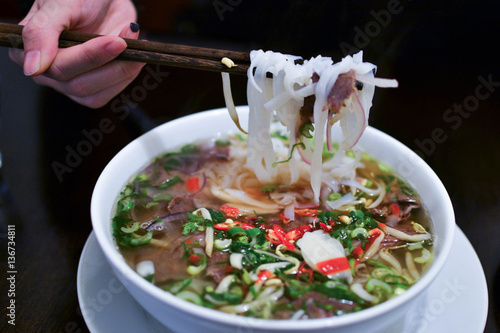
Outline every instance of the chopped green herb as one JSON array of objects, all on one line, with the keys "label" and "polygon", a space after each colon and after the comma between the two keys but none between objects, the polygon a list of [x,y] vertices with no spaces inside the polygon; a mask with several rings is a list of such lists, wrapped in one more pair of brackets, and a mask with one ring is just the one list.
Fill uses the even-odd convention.
[{"label": "chopped green herb", "polygon": [[156,187],[159,189],[165,189],[170,187],[178,183],[181,179],[179,176],[175,176],[172,178],[167,180],[161,184]]},{"label": "chopped green herb", "polygon": [[262,193],[269,193],[276,189],[279,186],[277,185],[268,185],[270,186],[265,186],[261,188]]},{"label": "chopped green herb", "polygon": [[127,199],[123,199],[118,202],[118,212],[121,213],[128,212],[132,209],[134,205],[132,201]]},{"label": "chopped green herb", "polygon": [[121,227],[121,231],[125,233],[132,233],[137,231],[138,229],[139,231],[139,222],[134,222],[131,227],[126,228],[128,227]]},{"label": "chopped green herb", "polygon": [[228,146],[232,144],[231,143],[229,140],[216,140],[215,143],[217,146],[222,147]]},{"label": "chopped green herb", "polygon": [[208,210],[211,216],[213,222],[218,223],[225,222],[225,219],[222,213],[223,212],[216,211],[210,208]]},{"label": "chopped green herb", "polygon": [[306,122],[300,127],[299,132],[302,136],[303,136],[307,138],[312,138],[313,136],[312,132],[314,131],[314,125],[310,122]]},{"label": "chopped green herb", "polygon": [[300,142],[293,145],[291,149],[290,156],[287,160],[275,162],[272,166],[275,167],[279,164],[284,163],[285,163],[289,162],[292,158],[294,149],[298,146],[300,146],[303,148],[301,149],[306,149],[306,147],[304,143]]},{"label": "chopped green herb", "polygon": [[150,242],[153,236],[153,231],[148,231],[146,234],[140,237],[132,239],[130,242],[131,245],[137,246],[146,244]]},{"label": "chopped green herb", "polygon": [[182,242],[181,243],[181,244],[184,250],[183,258],[185,259],[189,257],[189,252],[188,245],[186,243]]},{"label": "chopped green herb", "polygon": [[147,175],[143,173],[143,174],[138,175],[134,180],[135,181],[144,181],[148,180],[148,179]]},{"label": "chopped green herb", "polygon": [[159,204],[158,202],[154,201],[147,203],[145,207],[147,209],[148,209]]},{"label": "chopped green herb", "polygon": [[180,161],[176,158],[171,158],[167,160],[164,165],[164,169],[167,171],[174,169],[180,165]]},{"label": "chopped green herb", "polygon": [[194,144],[186,144],[188,145],[184,145],[181,149],[181,153],[188,154],[195,153],[199,151],[199,148]]},{"label": "chopped green herb", "polygon": [[160,201],[168,201],[172,200],[173,196],[171,194],[167,193],[160,193],[153,196],[153,200],[157,202]]},{"label": "chopped green herb", "polygon": [[409,196],[413,196],[414,195],[413,190],[406,186],[401,186],[401,189],[402,193]]}]

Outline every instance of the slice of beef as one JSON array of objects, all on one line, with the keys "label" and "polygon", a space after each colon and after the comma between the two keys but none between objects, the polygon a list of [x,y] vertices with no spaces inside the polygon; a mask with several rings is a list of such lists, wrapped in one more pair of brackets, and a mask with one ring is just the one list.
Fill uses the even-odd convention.
[{"label": "slice of beef", "polygon": [[219,283],[226,275],[226,271],[229,266],[229,259],[230,255],[229,252],[218,251],[214,251],[208,261],[206,275],[212,278],[215,282]]},{"label": "slice of beef", "polygon": [[187,196],[176,196],[169,202],[167,207],[170,213],[173,214],[185,212],[190,212],[194,210],[195,210],[195,206],[191,197]]},{"label": "slice of beef", "polygon": [[355,91],[355,71],[351,69],[347,72],[339,75],[327,98],[327,105],[330,110],[335,113],[339,113],[342,107],[346,106],[344,101],[348,100]]}]

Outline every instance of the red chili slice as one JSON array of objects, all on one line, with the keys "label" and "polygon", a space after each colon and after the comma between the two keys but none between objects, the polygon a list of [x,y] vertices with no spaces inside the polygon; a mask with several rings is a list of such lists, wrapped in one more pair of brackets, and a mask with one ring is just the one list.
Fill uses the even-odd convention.
[{"label": "red chili slice", "polygon": [[283,221],[284,223],[288,223],[291,219],[287,217],[282,213],[280,213],[280,217]]},{"label": "red chili slice", "polygon": [[195,192],[199,190],[200,189],[199,178],[197,177],[192,177],[188,178],[185,184],[186,188],[189,192]]},{"label": "red chili slice", "polygon": [[313,270],[308,268],[305,268],[305,262],[302,262],[297,272],[296,279],[298,280],[303,274],[307,274],[309,275],[308,280],[308,284],[312,281],[313,275]]},{"label": "red chili slice", "polygon": [[357,246],[352,252],[353,256],[358,259],[362,256],[363,252],[364,252],[361,246],[362,245]]},{"label": "red chili slice", "polygon": [[387,227],[386,224],[380,223],[381,222],[377,223],[378,227],[384,231],[388,228]]},{"label": "red chili slice", "polygon": [[273,229],[267,229],[266,238],[266,239],[272,243],[277,244],[281,244],[281,243]]},{"label": "red chili slice", "polygon": [[399,205],[398,205],[394,203],[393,202],[390,206],[392,212],[396,215],[400,215],[400,209]]},{"label": "red chili slice", "polygon": [[318,210],[316,209],[310,209],[306,208],[304,209],[295,209],[295,214],[301,216],[312,216],[317,214]]},{"label": "red chili slice", "polygon": [[224,222],[218,223],[213,226],[214,229],[225,231],[236,227],[246,230],[250,229],[255,228],[254,226],[243,222],[235,221],[231,221],[233,222]]},{"label": "red chili slice", "polygon": [[365,245],[364,248],[365,250],[369,249],[376,239],[380,236],[382,232],[380,229],[376,228],[374,229],[373,229],[369,232],[370,236],[368,237],[368,241]]},{"label": "red chili slice", "polygon": [[228,216],[232,218],[237,218],[239,215],[239,210],[238,208],[232,207],[226,204],[225,204],[221,206],[221,210]]},{"label": "red chili slice", "polygon": [[316,266],[320,271],[322,273],[325,275],[332,275],[346,270],[350,270],[350,265],[346,257],[336,257],[338,258],[334,258],[323,261],[316,264]]},{"label": "red chili slice", "polygon": [[196,255],[192,255],[188,257],[188,261],[194,264],[194,265],[198,265],[199,261],[200,261],[200,257]]},{"label": "red chili slice", "polygon": [[331,228],[329,226],[322,222],[320,222],[319,225],[324,231],[328,233],[331,232]]},{"label": "red chili slice", "polygon": [[294,240],[294,241],[302,237],[306,232],[310,232],[312,229],[313,228],[309,225],[303,225],[292,229],[286,233],[286,238],[289,240]]},{"label": "red chili slice", "polygon": [[257,278],[256,283],[266,281],[272,274],[272,272],[267,270],[263,271],[262,271],[257,274]]},{"label": "red chili slice", "polygon": [[288,249],[293,250],[295,249],[295,245],[288,240],[285,233],[283,229],[280,225],[276,224],[273,225],[273,230],[276,236],[280,241],[281,244],[285,245]]}]

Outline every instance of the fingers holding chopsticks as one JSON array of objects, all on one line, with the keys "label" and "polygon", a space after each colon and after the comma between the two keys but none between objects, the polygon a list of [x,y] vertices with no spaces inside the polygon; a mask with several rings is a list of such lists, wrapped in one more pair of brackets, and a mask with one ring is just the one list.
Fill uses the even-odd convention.
[{"label": "fingers holding chopsticks", "polygon": [[39,84],[51,87],[60,92],[66,95],[77,102],[92,108],[97,108],[103,106],[130,83],[138,74],[144,65],[140,63],[132,63],[124,61],[113,61],[102,66],[80,74],[75,76],[68,80],[63,81],[52,78],[44,74],[32,78],[34,81]]},{"label": "fingers holding chopsticks", "polygon": [[[135,9],[130,0],[77,0],[69,2],[63,2],[56,0],[36,0],[30,12],[21,23],[25,25],[23,32],[24,51],[10,50],[10,56],[13,61],[22,66],[25,74],[32,77],[36,83],[51,87],[84,105],[94,108],[101,107],[122,90],[138,75],[144,64],[114,60],[127,46],[123,38],[137,39],[139,34],[136,25],[129,26],[136,18]],[[58,48],[59,36],[63,30],[78,30],[107,36],[92,39],[82,44],[62,49]]]}]

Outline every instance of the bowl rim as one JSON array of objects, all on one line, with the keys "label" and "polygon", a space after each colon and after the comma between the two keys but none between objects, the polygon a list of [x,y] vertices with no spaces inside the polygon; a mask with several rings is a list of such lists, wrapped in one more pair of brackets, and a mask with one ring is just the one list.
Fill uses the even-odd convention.
[{"label": "bowl rim", "polygon": [[[200,306],[181,300],[175,296],[158,288],[141,277],[126,263],[113,241],[111,230],[112,207],[103,207],[100,197],[106,186],[108,177],[112,177],[123,158],[127,156],[137,143],[147,141],[148,137],[153,136],[169,127],[178,126],[194,121],[200,122],[215,117],[220,117],[227,114],[226,107],[199,112],[176,119],[163,124],[151,130],[129,143],[116,154],[105,167],[97,181],[91,198],[91,218],[93,227],[98,243],[108,261],[116,272],[149,296],[191,315],[205,320],[222,324],[241,327],[264,327],[269,330],[287,330],[292,331],[310,329],[336,328],[366,321],[375,318],[416,298],[431,284],[441,270],[451,250],[455,228],[455,217],[451,200],[443,184],[433,170],[419,156],[406,146],[394,138],[383,132],[370,126],[366,130],[370,136],[375,136],[379,140],[390,143],[419,163],[419,167],[429,178],[442,201],[442,209],[446,216],[445,229],[446,237],[438,239],[441,243],[439,254],[425,274],[410,288],[404,294],[367,309],[337,317],[322,318],[303,320],[292,320],[262,319],[239,316]],[[237,106],[239,115],[248,111],[248,106]],[[107,216],[107,224],[102,219],[103,214]]]}]

